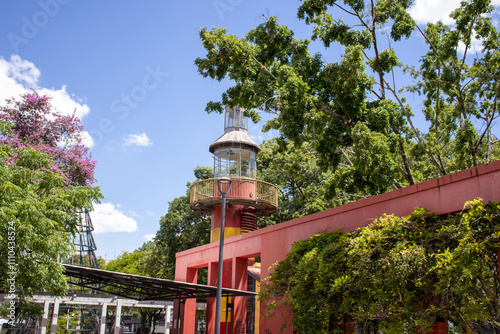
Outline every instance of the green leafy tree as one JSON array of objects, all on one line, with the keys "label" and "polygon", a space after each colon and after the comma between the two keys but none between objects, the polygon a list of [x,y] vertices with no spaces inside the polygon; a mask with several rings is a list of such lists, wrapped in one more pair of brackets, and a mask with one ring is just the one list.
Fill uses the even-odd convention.
[{"label": "green leafy tree", "polygon": [[142,247],[132,252],[124,252],[119,255],[116,259],[111,260],[104,265],[102,269],[110,271],[139,275],[146,275],[138,268],[139,264],[142,260],[143,256],[141,249]]},{"label": "green leafy tree", "polygon": [[155,277],[159,277],[158,273],[161,271],[157,263],[155,266],[155,259],[151,258],[157,254],[157,244],[153,241],[149,241],[144,243],[141,247],[131,252],[124,252],[115,259],[109,261],[101,266],[101,268],[111,271],[126,273],[137,275]]},{"label": "green leafy tree", "polygon": [[[162,265],[159,265],[159,255],[156,242],[154,241],[150,241],[143,244],[140,248],[135,250],[132,252],[124,252],[115,259],[110,261],[101,267],[106,270],[144,276],[157,277],[161,277],[164,272]],[[129,311],[132,315],[140,317],[141,321],[139,328],[139,333],[144,334],[153,333],[155,325],[162,315],[163,309],[147,308],[131,308]],[[109,287],[108,290],[112,293],[114,289]],[[149,328],[151,323],[154,328]]]},{"label": "green leafy tree", "polygon": [[[298,10],[298,18],[313,26],[312,40],[320,42],[328,49],[335,44],[342,46],[343,52],[338,62],[329,62],[320,53],[310,54],[311,41],[295,39],[292,31],[271,17],[241,38],[228,34],[224,28],[202,29],[199,33],[207,56],[194,60],[200,74],[216,80],[231,79],[235,84],[223,93],[221,101],[212,101],[207,104],[207,112],[223,112],[223,105],[240,105],[256,122],[259,118],[258,112],[266,112],[275,116],[264,125],[264,130],[279,130],[281,139],[300,148],[305,141],[314,152],[317,163],[323,172],[332,172],[325,184],[327,197],[345,200],[377,194],[497,159],[499,152],[492,126],[498,115],[498,35],[489,15],[492,9],[488,0],[465,1],[452,15],[456,24],[453,29],[439,23],[423,29],[417,26],[407,11],[412,1],[371,0],[367,1],[303,0]],[[411,37],[414,30],[421,34],[429,45],[429,50],[423,57],[420,65],[405,66],[392,45]],[[393,78],[404,75],[417,81],[412,87],[397,86]],[[427,119],[428,129],[417,128],[413,117],[416,112]],[[418,100],[412,107],[405,98],[412,93],[424,96],[423,108]],[[482,52],[471,55],[472,41],[476,36],[482,45]]]},{"label": "green leafy tree", "polygon": [[52,160],[45,154],[29,148],[21,148],[15,149],[5,145],[0,145],[0,157],[2,164],[0,171],[0,187],[2,194],[0,201],[0,249],[2,266],[0,270],[1,290],[20,296],[29,296],[36,292],[48,291],[55,295],[63,295],[68,287],[63,273],[64,269],[57,259],[70,256],[72,251],[72,236],[78,233],[77,227],[80,218],[79,213],[82,208],[92,209],[92,203],[99,200],[100,194],[97,189],[84,186],[68,187],[64,178],[56,173],[50,171]]},{"label": "green leafy tree", "polygon": [[[337,330],[341,331],[342,305],[343,290],[332,288],[333,281],[322,286],[319,282],[328,281],[346,270],[347,266],[347,249],[348,235],[338,231],[330,233],[320,234],[295,243],[286,258],[276,265],[273,272],[264,282],[260,295],[267,303],[271,314],[286,307],[286,312],[291,312],[293,316],[292,328],[308,333],[331,333]],[[283,328],[290,324],[283,323]]]},{"label": "green leafy tree", "polygon": [[[94,162],[89,161],[89,157],[78,144],[65,146],[58,141],[61,139],[76,140],[81,129],[74,118],[58,117],[50,112],[51,108],[48,98],[33,93],[23,96],[21,101],[16,102],[10,101],[8,106],[0,109],[0,283],[0,290],[12,297],[20,298],[19,307],[35,292],[49,292],[54,295],[64,295],[68,288],[63,266],[57,260],[69,257],[72,251],[72,237],[78,233],[77,226],[80,220],[80,213],[82,209],[92,210],[92,204],[98,202],[102,196],[98,187],[92,187]],[[16,314],[20,316],[24,313],[20,310]]]},{"label": "green leafy tree", "polygon": [[261,149],[257,157],[258,179],[274,184],[278,187],[278,197],[279,208],[278,212],[269,217],[259,217],[259,228],[289,220],[294,218],[328,209],[336,204],[335,199],[326,199],[324,184],[332,177],[330,172],[322,172],[318,166],[314,151],[307,142],[302,143],[300,148],[277,138],[261,143]]}]

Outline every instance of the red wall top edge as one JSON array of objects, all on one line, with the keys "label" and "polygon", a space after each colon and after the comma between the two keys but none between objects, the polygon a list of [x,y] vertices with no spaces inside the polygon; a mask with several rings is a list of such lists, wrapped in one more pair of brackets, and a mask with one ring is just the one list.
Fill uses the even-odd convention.
[{"label": "red wall top edge", "polygon": [[[366,207],[376,205],[380,205],[386,202],[434,189],[438,191],[441,187],[458,182],[462,182],[483,175],[500,171],[500,160],[493,162],[426,181],[400,189],[395,190],[382,194],[363,199],[306,216],[298,218],[248,233],[230,238],[225,242],[226,244],[236,242],[244,239],[256,237],[296,225],[323,219],[328,216],[332,216]],[[177,253],[177,257],[182,257],[218,246],[218,243],[212,243]],[[500,185],[491,184],[492,187],[500,187]]]}]

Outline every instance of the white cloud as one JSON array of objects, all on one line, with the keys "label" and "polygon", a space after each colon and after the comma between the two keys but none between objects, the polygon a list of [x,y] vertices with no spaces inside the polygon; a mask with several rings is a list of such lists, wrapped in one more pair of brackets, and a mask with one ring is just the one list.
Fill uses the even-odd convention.
[{"label": "white cloud", "polygon": [[62,114],[67,115],[71,115],[75,114],[80,120],[84,117],[89,113],[90,109],[87,104],[83,104],[83,101],[73,95],[69,95],[66,90],[66,86],[64,84],[61,89],[55,90],[54,88],[50,89],[46,88],[42,88],[37,90],[40,95],[47,95],[52,97],[51,103],[55,110]]},{"label": "white cloud", "polygon": [[435,23],[440,20],[444,23],[449,24],[453,23],[452,19],[449,16],[450,13],[460,5],[460,0],[416,0],[414,5],[409,11],[414,20],[418,23],[425,23],[430,22]]},{"label": "white cloud", "polygon": [[[478,39],[477,39],[473,36],[471,40],[471,44],[470,44],[467,52],[468,52],[469,56],[470,54],[475,55],[476,52],[481,52],[482,48],[482,41]],[[463,42],[459,42],[457,51],[461,54],[463,54],[465,51],[465,45]]]},{"label": "white cloud", "polygon": [[91,136],[87,131],[83,131],[81,134],[82,140],[82,144],[87,147],[90,148],[92,148],[94,145],[95,144],[92,137]]},{"label": "white cloud", "polygon": [[[420,24],[424,24],[430,22],[435,23],[440,20],[446,24],[452,24],[453,20],[449,16],[453,10],[459,7],[461,0],[416,0],[414,5],[409,11],[411,15],[416,22]],[[500,0],[493,0],[492,5],[496,6],[500,6]]]},{"label": "white cloud", "polygon": [[132,210],[128,210],[127,213],[130,216],[136,218],[141,218],[141,216],[134,211]]},{"label": "white cloud", "polygon": [[23,83],[30,86],[34,88],[36,87],[40,76],[40,72],[38,68],[33,63],[23,59],[18,55],[12,55],[10,59],[10,65],[8,68],[7,74],[14,80],[18,82]]},{"label": "white cloud", "polygon": [[114,204],[110,203],[103,203],[94,205],[94,210],[90,213],[93,225],[94,225],[94,233],[127,232],[134,232],[138,229],[136,221],[132,218],[127,216],[119,210],[119,205],[115,206]]},{"label": "white cloud", "polygon": [[124,146],[133,146],[131,145],[145,147],[150,146],[154,143],[149,139],[145,133],[141,133],[143,134],[131,134],[124,138]]},{"label": "white cloud", "polygon": [[144,234],[144,239],[147,241],[152,241],[154,239],[155,235],[156,234],[146,234],[145,236]]},{"label": "white cloud", "polygon": [[26,92],[31,88],[35,88],[41,72],[36,68],[34,64],[28,61],[22,59],[17,55],[12,55],[9,62],[2,57],[0,57],[0,104],[4,105],[5,99],[13,97],[17,98],[20,95]]},{"label": "white cloud", "polygon": [[[41,73],[34,63],[23,59],[18,55],[13,54],[8,61],[0,55],[0,105],[4,105],[6,99],[13,98],[18,98],[22,95],[34,89],[41,95],[47,95],[52,97],[51,103],[54,109],[65,115],[75,115],[81,119],[90,112],[90,108],[81,99],[69,94],[66,90],[66,86],[62,85],[60,89],[40,87],[39,80]],[[82,134],[83,138],[83,143],[88,147],[93,147],[93,142],[89,134],[85,130]]]}]

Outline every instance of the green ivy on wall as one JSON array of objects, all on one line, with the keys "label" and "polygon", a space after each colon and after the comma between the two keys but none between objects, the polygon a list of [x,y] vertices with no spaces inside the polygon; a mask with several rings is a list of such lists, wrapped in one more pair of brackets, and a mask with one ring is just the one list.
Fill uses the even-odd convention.
[{"label": "green ivy on wall", "polygon": [[435,321],[449,320],[449,332],[462,333],[468,330],[495,333],[500,329],[500,296],[497,250],[499,244],[500,216],[500,202],[483,203],[480,198],[465,204],[464,209],[460,212],[444,216],[438,216],[422,208],[418,208],[408,217],[381,216],[368,226],[351,233],[337,231],[315,235],[310,238],[295,243],[286,259],[275,264],[273,273],[262,284],[261,297],[266,301],[271,314],[285,307],[292,313],[293,321],[291,325],[301,333],[341,333],[344,322],[350,322],[356,327],[356,333],[412,333],[429,330]]}]

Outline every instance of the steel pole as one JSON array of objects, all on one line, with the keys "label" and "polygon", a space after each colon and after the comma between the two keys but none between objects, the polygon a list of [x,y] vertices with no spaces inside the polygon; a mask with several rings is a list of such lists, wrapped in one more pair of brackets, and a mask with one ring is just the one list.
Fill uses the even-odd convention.
[{"label": "steel pole", "polygon": [[[225,177],[217,179],[217,185],[219,193],[222,196],[221,219],[219,248],[218,271],[216,299],[216,310],[215,327],[214,334],[220,334],[220,328],[222,295],[223,263],[223,256],[224,236],[225,222],[226,200],[226,196],[229,192],[231,188],[232,183],[230,179]],[[224,193],[221,189],[220,185],[221,181],[228,185],[228,188]]]},{"label": "steel pole", "polygon": [[221,307],[222,286],[223,264],[223,255],[224,237],[225,215],[226,193],[222,193],[222,203],[221,216],[220,237],[219,246],[218,279],[217,283],[216,304],[216,309],[215,330],[215,334],[220,334]]}]

